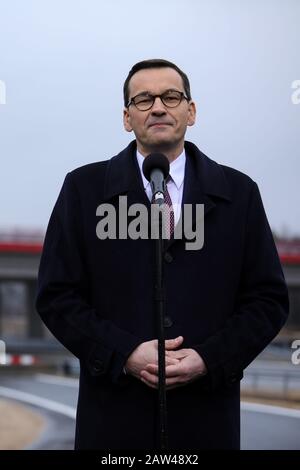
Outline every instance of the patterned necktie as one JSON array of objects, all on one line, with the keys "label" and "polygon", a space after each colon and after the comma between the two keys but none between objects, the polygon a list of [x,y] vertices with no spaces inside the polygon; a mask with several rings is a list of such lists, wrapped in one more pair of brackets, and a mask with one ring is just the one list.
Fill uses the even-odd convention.
[{"label": "patterned necktie", "polygon": [[[165,203],[168,207],[168,214],[164,217],[165,223],[165,228],[168,240],[169,239],[170,239],[174,231],[175,225],[174,210],[169,192],[168,193],[167,183],[172,180],[171,176],[169,175],[166,181],[166,190],[164,194],[165,199]],[[155,203],[154,199],[153,197],[151,203]]]},{"label": "patterned necktie", "polygon": [[[175,225],[174,213],[174,209],[172,203],[172,201],[170,195],[168,191],[167,184],[166,185],[165,198],[165,202],[169,207],[170,213],[170,217],[166,219],[168,220],[169,218],[169,231],[166,232],[170,235],[169,236],[170,239],[174,231]],[[172,180],[171,179],[170,175],[169,175],[166,181],[166,183]]]}]

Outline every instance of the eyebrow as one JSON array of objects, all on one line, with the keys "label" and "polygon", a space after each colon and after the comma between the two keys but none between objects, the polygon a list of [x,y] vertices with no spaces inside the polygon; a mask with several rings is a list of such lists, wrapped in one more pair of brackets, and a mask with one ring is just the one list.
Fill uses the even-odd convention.
[{"label": "eyebrow", "polygon": [[[146,91],[142,91],[135,95],[133,96],[140,96],[138,95],[148,94],[152,95],[156,94],[148,90],[144,90]],[[169,91],[174,91],[181,92],[183,91],[174,88],[171,88],[167,89],[161,93],[159,94],[163,94]]]}]

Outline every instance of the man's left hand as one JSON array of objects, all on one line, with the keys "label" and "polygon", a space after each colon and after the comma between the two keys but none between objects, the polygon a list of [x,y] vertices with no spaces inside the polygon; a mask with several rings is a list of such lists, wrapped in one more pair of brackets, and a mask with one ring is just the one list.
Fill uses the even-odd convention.
[{"label": "man's left hand", "polygon": [[[192,382],[201,376],[205,375],[207,372],[206,366],[200,355],[194,349],[183,349],[175,351],[166,351],[166,356],[175,357],[181,361],[177,364],[167,366],[165,370],[166,380],[166,389],[169,390],[177,387],[186,385]],[[141,379],[144,383],[152,388],[158,388],[158,365],[154,364],[148,364],[145,369],[141,371]]]}]

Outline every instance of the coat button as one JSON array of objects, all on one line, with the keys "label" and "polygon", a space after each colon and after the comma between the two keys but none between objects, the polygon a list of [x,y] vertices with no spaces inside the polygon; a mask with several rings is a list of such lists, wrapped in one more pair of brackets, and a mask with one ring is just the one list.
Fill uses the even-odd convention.
[{"label": "coat button", "polygon": [[104,365],[102,361],[100,360],[95,360],[93,366],[93,371],[97,373],[104,372]]},{"label": "coat button", "polygon": [[238,381],[238,378],[236,373],[231,373],[229,376],[228,380],[230,384],[233,384]]},{"label": "coat button", "polygon": [[167,251],[166,253],[165,251],[164,258],[167,263],[171,263],[173,261],[173,257],[170,252]]},{"label": "coat button", "polygon": [[164,321],[164,327],[167,328],[171,327],[173,325],[173,321],[172,320],[169,316],[165,316]]}]

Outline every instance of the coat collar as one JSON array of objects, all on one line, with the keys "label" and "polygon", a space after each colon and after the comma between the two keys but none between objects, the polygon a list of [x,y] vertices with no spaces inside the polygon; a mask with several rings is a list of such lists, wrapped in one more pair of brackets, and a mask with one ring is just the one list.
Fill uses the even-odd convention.
[{"label": "coat collar", "polygon": [[[205,219],[210,211],[216,207],[218,201],[223,200],[230,202],[231,198],[230,189],[223,168],[215,162],[202,153],[193,143],[186,141],[185,143],[186,157],[185,178],[183,196],[183,204],[191,204],[193,208],[192,218],[189,224],[193,229],[196,225],[196,217],[195,204],[203,204]],[[126,148],[108,162],[104,188],[104,199],[105,201],[120,195],[127,195],[127,206],[137,203],[145,204],[150,209],[150,203],[143,186],[142,179],[136,157],[136,141],[132,141]],[[166,250],[178,240],[173,234],[170,240],[165,240],[164,249]],[[177,228],[181,226],[178,223]],[[178,222],[182,223],[182,219]]]},{"label": "coat collar", "polygon": [[[230,189],[223,170],[221,166],[202,153],[193,143],[186,141],[185,146],[187,157],[184,194],[183,197],[183,202],[190,203],[198,202],[199,203],[210,200],[210,196],[231,201]],[[131,192],[144,192],[142,181],[135,155],[136,151],[136,141],[132,141],[125,149],[109,161],[105,180],[104,195],[104,199],[107,200],[115,196]]]}]

